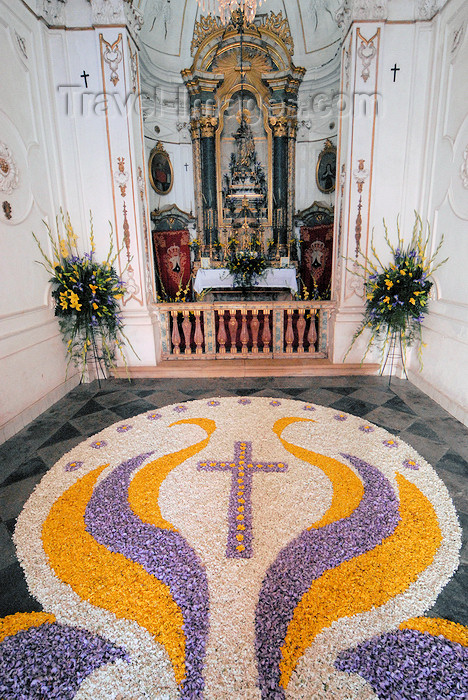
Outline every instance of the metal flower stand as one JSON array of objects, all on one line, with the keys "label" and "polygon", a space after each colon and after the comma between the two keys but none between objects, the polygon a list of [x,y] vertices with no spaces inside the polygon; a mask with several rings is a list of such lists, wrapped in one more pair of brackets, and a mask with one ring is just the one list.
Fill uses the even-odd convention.
[{"label": "metal flower stand", "polygon": [[383,353],[386,356],[380,370],[380,377],[384,374],[387,365],[389,365],[389,385],[390,387],[394,369],[400,362],[405,378],[408,379],[408,375],[406,369],[406,353],[403,342],[401,331],[393,331],[384,344]]}]

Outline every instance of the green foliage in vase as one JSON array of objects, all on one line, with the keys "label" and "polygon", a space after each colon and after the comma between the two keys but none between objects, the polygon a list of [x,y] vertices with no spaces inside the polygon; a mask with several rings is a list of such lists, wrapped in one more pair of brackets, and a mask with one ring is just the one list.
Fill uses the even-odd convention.
[{"label": "green foliage in vase", "polygon": [[96,253],[92,217],[90,219],[90,253],[80,254],[77,247],[78,237],[74,231],[68,214],[62,214],[63,233],[61,233],[57,217],[57,234],[55,239],[49,226],[44,222],[47,228],[52,250],[52,257],[47,256],[34,233],[34,237],[44,260],[42,264],[51,275],[52,297],[55,303],[55,311],[67,350],[68,359],[67,372],[71,361],[80,369],[82,379],[88,362],[91,357],[98,365],[102,362],[107,369],[115,367],[116,350],[118,351],[126,367],[127,365],[123,347],[126,342],[131,346],[123,331],[123,322],[120,310],[120,301],[126,290],[124,283],[115,270],[114,263],[120,251],[113,255],[113,245],[112,226],[110,230],[110,246],[106,260],[99,262],[95,259]]}]

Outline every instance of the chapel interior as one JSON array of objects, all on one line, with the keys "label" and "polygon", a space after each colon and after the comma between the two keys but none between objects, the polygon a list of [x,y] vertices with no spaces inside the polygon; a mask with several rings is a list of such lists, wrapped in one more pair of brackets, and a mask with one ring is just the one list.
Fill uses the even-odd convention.
[{"label": "chapel interior", "polygon": [[[349,349],[365,308],[365,290],[361,264],[371,255],[386,263],[391,255],[384,235],[410,237],[417,212],[429,234],[431,252],[441,243],[446,263],[435,274],[429,313],[423,324],[423,355],[409,347],[404,368],[396,351],[384,372],[405,377],[463,423],[467,424],[466,322],[466,283],[462,265],[466,258],[467,180],[466,4],[456,0],[359,2],[332,0],[269,1],[259,5],[198,5],[195,0],[17,0],[2,4],[2,75],[0,169],[3,285],[1,324],[3,404],[1,434],[6,440],[78,384],[81,376],[73,368],[68,372],[45,269],[40,264],[32,232],[48,251],[47,225],[54,225],[60,211],[67,213],[85,251],[91,214],[98,251],[105,257],[111,228],[118,251],[117,266],[128,290],[121,302],[125,331],[134,351],[126,350],[127,368],[118,365],[113,376],[151,377],[376,375],[382,350],[368,346],[365,334]],[[245,274],[245,259],[261,265],[262,275]],[[236,269],[229,263],[243,258]]]},{"label": "chapel interior", "polygon": [[[464,534],[460,567],[429,614],[468,625],[468,559],[466,534],[468,527],[468,284],[465,272],[468,255],[468,6],[464,0],[268,0],[231,5],[221,0],[0,0],[0,234],[1,238],[0,353],[0,616],[41,609],[28,591],[12,540],[16,519],[40,478],[70,449],[111,424],[168,404],[207,397],[260,396],[311,401],[365,418],[409,443],[434,466],[454,501]],[[83,252],[89,244],[90,214],[98,256],[107,257],[110,231],[117,251],[116,266],[127,288],[120,306],[128,343],[125,361],[107,373],[91,365],[84,376],[67,362],[66,351],[55,315],[50,282],[32,232],[46,253],[51,251],[46,226],[54,227],[60,212],[68,213]],[[384,354],[363,335],[350,347],[364,315],[366,296],[362,271],[366,256],[387,264],[390,258],[388,240],[410,239],[417,213],[429,234],[429,251],[448,259],[434,274],[429,309],[422,326],[423,347],[389,352],[381,374]],[[262,275],[245,275],[229,268],[232,259],[261,260]]]}]

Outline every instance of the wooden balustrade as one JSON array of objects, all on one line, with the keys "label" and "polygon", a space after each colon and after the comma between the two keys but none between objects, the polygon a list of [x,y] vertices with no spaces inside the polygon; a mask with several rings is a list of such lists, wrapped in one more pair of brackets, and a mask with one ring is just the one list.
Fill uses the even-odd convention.
[{"label": "wooden balustrade", "polygon": [[156,305],[160,313],[163,359],[195,359],[232,358],[240,356],[244,358],[275,357],[310,354],[322,358],[328,355],[328,328],[330,315],[334,307],[333,302],[318,302],[302,301],[276,302],[251,302],[209,303],[203,302]]}]

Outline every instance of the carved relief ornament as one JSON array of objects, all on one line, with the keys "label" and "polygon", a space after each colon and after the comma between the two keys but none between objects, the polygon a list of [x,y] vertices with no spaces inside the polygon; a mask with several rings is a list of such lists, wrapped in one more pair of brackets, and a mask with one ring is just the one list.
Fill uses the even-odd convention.
[{"label": "carved relief ornament", "polygon": [[42,15],[46,21],[50,25],[62,25],[64,22],[64,6],[68,0],[43,0],[42,5]]},{"label": "carved relief ornament", "polygon": [[452,37],[451,56],[451,62],[454,62],[457,55],[458,51],[462,44],[465,34],[466,26],[463,22],[457,29],[453,31]]},{"label": "carved relief ornament", "polygon": [[117,157],[118,166],[118,170],[114,172],[114,180],[118,187],[120,188],[121,196],[124,197],[126,196],[126,191],[127,183],[129,179],[129,173],[125,169],[125,157]]},{"label": "carved relief ornament", "polygon": [[297,118],[294,116],[286,116],[276,117],[274,116],[269,119],[269,124],[272,130],[274,137],[281,137],[288,136],[294,138],[296,134],[297,128]]},{"label": "carved relief ornament", "polygon": [[446,0],[418,0],[415,10],[415,18],[418,20],[428,20],[432,19],[435,15],[445,4]]},{"label": "carved relief ornament", "polygon": [[462,164],[460,170],[460,175],[464,188],[468,189],[468,145],[464,151],[463,155]]},{"label": "carved relief ornament", "polygon": [[122,34],[120,34],[115,42],[111,44],[105,40],[101,34],[100,36],[102,44],[102,54],[104,62],[110,67],[110,81],[116,86],[119,81],[118,68],[123,56],[122,47],[120,46],[122,39]]},{"label": "carved relief ornament", "polygon": [[9,149],[3,142],[0,142],[0,191],[10,194],[18,187],[19,177],[18,169]]},{"label": "carved relief ornament", "polygon": [[370,76],[370,68],[374,59],[377,54],[377,47],[375,42],[373,41],[379,38],[380,28],[369,40],[364,38],[358,28],[357,37],[361,40],[357,50],[358,57],[361,59],[362,65],[361,77],[366,83]]},{"label": "carved relief ornament", "polygon": [[388,15],[388,0],[345,0],[335,13],[335,20],[340,27],[346,30],[351,22],[357,20],[373,20],[380,21],[386,19]]},{"label": "carved relief ornament", "polygon": [[201,137],[214,137],[216,129],[218,125],[218,121],[216,117],[209,117],[205,116],[200,118],[193,123],[192,129],[199,129]]}]

